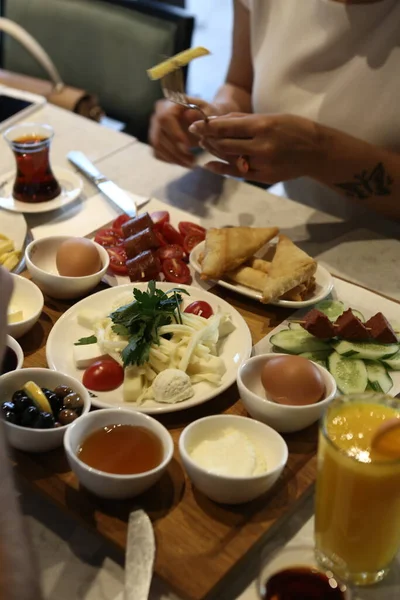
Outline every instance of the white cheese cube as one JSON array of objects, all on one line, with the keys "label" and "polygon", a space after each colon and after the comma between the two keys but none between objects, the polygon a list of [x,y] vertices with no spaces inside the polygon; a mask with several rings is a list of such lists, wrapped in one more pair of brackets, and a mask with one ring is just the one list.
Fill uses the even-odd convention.
[{"label": "white cheese cube", "polygon": [[137,367],[133,366],[125,369],[124,379],[123,386],[123,402],[136,402],[139,398],[143,391],[143,375],[139,373]]},{"label": "white cheese cube", "polygon": [[94,362],[101,359],[106,357],[102,351],[97,343],[92,344],[80,345],[73,345],[73,357],[76,368],[80,369],[84,369],[91,365]]},{"label": "white cheese cube", "polygon": [[77,318],[78,324],[83,327],[93,330],[96,323],[100,320],[104,318],[104,314],[98,311],[86,309],[79,312]]}]

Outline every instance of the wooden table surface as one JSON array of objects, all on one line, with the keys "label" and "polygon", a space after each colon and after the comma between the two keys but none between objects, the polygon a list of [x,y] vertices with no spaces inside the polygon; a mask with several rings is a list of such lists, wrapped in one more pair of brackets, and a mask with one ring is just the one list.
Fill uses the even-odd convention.
[{"label": "wooden table surface", "polygon": [[[128,516],[133,507],[140,505],[147,511],[153,521],[157,541],[156,574],[163,579],[182,597],[197,600],[205,598],[278,518],[284,516],[315,479],[317,432],[316,425],[296,434],[285,436],[289,449],[289,460],[282,476],[269,494],[246,505],[231,507],[217,505],[192,488],[179,459],[178,446],[179,435],[185,425],[202,416],[223,412],[231,414],[246,415],[235,385],[216,398],[198,407],[160,417],[160,421],[169,428],[175,444],[174,458],[168,470],[159,483],[140,497],[127,501],[105,501],[80,488],[75,475],[70,471],[63,449],[36,455],[15,451],[14,456],[15,471],[38,490],[124,551],[126,541]],[[47,337],[56,320],[73,304],[46,298],[44,310],[39,321],[31,331],[20,340],[25,354],[25,367],[46,367],[45,348]],[[213,292],[224,298],[240,312],[248,324],[255,344],[289,315],[290,311],[275,307],[267,307],[240,297],[221,288],[213,288]]]}]

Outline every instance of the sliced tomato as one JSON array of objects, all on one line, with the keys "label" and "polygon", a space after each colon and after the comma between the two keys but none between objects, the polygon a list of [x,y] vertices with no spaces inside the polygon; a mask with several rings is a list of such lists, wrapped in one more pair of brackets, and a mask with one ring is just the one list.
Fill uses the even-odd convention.
[{"label": "sliced tomato", "polygon": [[204,301],[195,301],[185,308],[184,312],[193,314],[201,316],[207,319],[213,315],[213,310],[210,304]]},{"label": "sliced tomato", "polygon": [[170,220],[170,216],[168,211],[155,211],[150,215],[154,225],[154,228],[161,230],[162,230],[164,224],[169,222]]},{"label": "sliced tomato", "polygon": [[183,221],[178,224],[178,228],[182,236],[185,237],[190,234],[195,234],[203,236],[203,239],[205,239],[206,233],[206,229],[203,227],[197,224],[190,222]]},{"label": "sliced tomato", "polygon": [[161,246],[165,246],[167,245],[167,241],[166,240],[162,234],[158,229],[153,229],[153,232],[158,241],[160,245]]},{"label": "sliced tomato", "polygon": [[120,245],[122,242],[121,238],[115,230],[111,228],[102,229],[97,232],[95,236],[94,241],[104,247],[110,247]]},{"label": "sliced tomato", "polygon": [[193,248],[195,247],[205,239],[203,237],[196,234],[189,234],[185,237],[184,242],[184,248],[185,252],[189,255]]},{"label": "sliced tomato", "polygon": [[165,238],[169,244],[175,244],[179,245],[183,247],[183,243],[184,239],[177,229],[176,229],[169,223],[165,223],[162,229],[162,233]]},{"label": "sliced tomato", "polygon": [[119,237],[123,238],[122,226],[123,224],[131,219],[128,215],[124,213],[115,219],[112,225],[112,229],[117,233]]},{"label": "sliced tomato", "polygon": [[124,377],[124,369],[114,360],[111,358],[97,361],[88,367],[84,372],[82,381],[84,386],[89,389],[95,391],[108,391],[116,389],[123,383]]},{"label": "sliced tomato", "polygon": [[107,248],[107,252],[110,258],[110,269],[115,273],[124,275],[128,274],[128,270],[126,265],[127,257],[124,247],[110,247],[112,248]]},{"label": "sliced tomato", "polygon": [[159,248],[158,253],[159,259],[164,260],[170,258],[185,259],[185,253],[184,249],[180,246],[176,244],[170,244]]},{"label": "sliced tomato", "polygon": [[162,269],[166,280],[175,283],[190,284],[192,280],[189,268],[181,259],[173,258],[168,258],[163,261],[162,265]]}]

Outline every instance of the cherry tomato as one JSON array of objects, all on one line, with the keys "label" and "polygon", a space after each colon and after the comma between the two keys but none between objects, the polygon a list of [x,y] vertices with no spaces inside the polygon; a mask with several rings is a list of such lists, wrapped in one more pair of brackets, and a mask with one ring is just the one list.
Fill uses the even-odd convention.
[{"label": "cherry tomato", "polygon": [[119,237],[123,238],[122,225],[132,218],[128,216],[128,215],[124,213],[115,219],[112,225],[112,229],[117,233]]},{"label": "cherry tomato", "polygon": [[162,234],[158,229],[153,229],[153,232],[156,238],[160,245],[161,246],[165,246],[167,245],[167,241],[166,240]]},{"label": "cherry tomato", "polygon": [[185,254],[184,249],[180,246],[176,244],[172,244],[161,247],[158,251],[158,255],[161,260],[166,260],[164,259],[170,258],[185,259]]},{"label": "cherry tomato", "polygon": [[173,258],[168,258],[163,261],[162,266],[163,272],[166,280],[170,282],[177,283],[190,284],[192,280],[189,268],[181,259]]},{"label": "cherry tomato", "polygon": [[120,245],[122,241],[119,235],[115,230],[111,228],[102,229],[97,232],[95,236],[94,241],[104,247],[110,247]]},{"label": "cherry tomato", "polygon": [[169,223],[165,223],[163,226],[162,230],[162,234],[169,244],[175,244],[179,245],[183,247],[183,240],[184,242],[182,235]]},{"label": "cherry tomato", "polygon": [[193,314],[201,316],[207,319],[213,315],[213,310],[211,306],[207,302],[203,301],[195,301],[185,308],[184,312]]},{"label": "cherry tomato", "polygon": [[164,224],[169,222],[170,220],[170,216],[168,211],[156,211],[150,215],[154,225],[154,228],[161,230],[162,230]]},{"label": "cherry tomato", "polygon": [[190,234],[196,234],[200,236],[201,235],[203,240],[204,238],[205,240],[206,233],[206,229],[203,227],[197,224],[190,222],[183,221],[178,224],[178,228],[182,236],[185,237]]},{"label": "cherry tomato", "polygon": [[127,256],[124,247],[110,247],[112,248],[107,248],[107,252],[110,258],[110,269],[115,273],[125,275],[129,273],[126,266]]},{"label": "cherry tomato", "polygon": [[186,236],[184,240],[184,249],[187,254],[191,254],[190,253],[194,247],[195,247],[204,240],[204,238],[194,233],[191,233]]},{"label": "cherry tomato", "polygon": [[110,358],[111,359],[106,359],[97,361],[91,365],[84,371],[83,378],[83,385],[87,388],[94,391],[108,391],[116,389],[123,383],[124,377],[124,370],[117,362]]}]

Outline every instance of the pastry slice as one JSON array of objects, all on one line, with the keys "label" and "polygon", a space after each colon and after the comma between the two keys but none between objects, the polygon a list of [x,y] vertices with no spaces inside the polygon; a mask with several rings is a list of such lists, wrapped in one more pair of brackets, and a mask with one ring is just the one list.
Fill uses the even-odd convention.
[{"label": "pastry slice", "polygon": [[294,244],[287,236],[280,235],[276,250],[269,273],[269,276],[263,289],[263,302],[267,303],[275,300],[281,297],[287,292],[309,280],[315,274],[317,267],[317,262]]},{"label": "pastry slice", "polygon": [[277,227],[265,228],[239,227],[217,229],[213,228],[208,230],[206,236],[204,258],[202,262],[202,268],[201,279],[218,279],[225,273],[238,267],[251,257],[263,246],[277,235],[279,231]]},{"label": "pastry slice", "polygon": [[261,271],[248,266],[242,266],[225,274],[226,279],[250,288],[260,292],[265,288],[266,282],[268,278],[268,274]]}]

